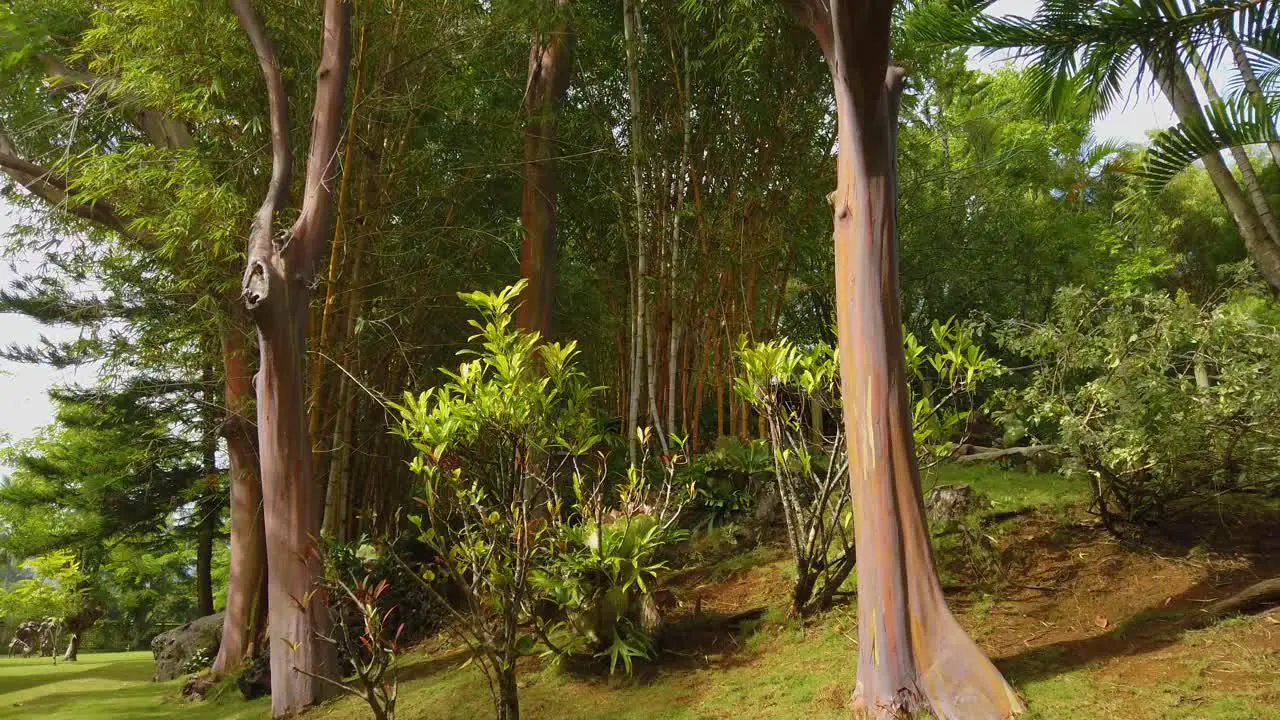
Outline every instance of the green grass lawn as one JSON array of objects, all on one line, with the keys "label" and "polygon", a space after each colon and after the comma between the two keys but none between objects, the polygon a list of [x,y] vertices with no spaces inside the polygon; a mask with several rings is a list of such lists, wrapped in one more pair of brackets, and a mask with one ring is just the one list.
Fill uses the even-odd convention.
[{"label": "green grass lawn", "polygon": [[1016,470],[1008,470],[986,465],[969,465],[951,464],[935,466],[922,473],[922,484],[926,490],[938,485],[953,484],[968,485],[986,495],[991,501],[990,514],[999,514],[1019,512],[1034,508],[1049,512],[1063,508],[1087,503],[1090,497],[1090,490],[1086,481],[1076,478],[1069,478],[1057,473],[1029,473]]},{"label": "green grass lawn", "polygon": [[76,663],[59,662],[55,667],[49,658],[0,658],[0,718],[25,718],[44,720],[139,720],[178,718],[184,720],[244,720],[262,718],[268,715],[269,701],[244,702],[232,687],[224,699],[203,703],[188,702],[178,698],[182,680],[156,684],[152,681],[153,663],[151,652],[143,652],[82,654]]}]

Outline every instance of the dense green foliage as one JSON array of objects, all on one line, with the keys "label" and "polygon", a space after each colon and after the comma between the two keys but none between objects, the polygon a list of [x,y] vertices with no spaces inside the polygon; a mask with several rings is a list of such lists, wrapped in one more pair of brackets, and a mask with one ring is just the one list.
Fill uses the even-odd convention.
[{"label": "dense green foliage", "polygon": [[1245,491],[1272,494],[1280,490],[1276,480],[1280,372],[1280,315],[1271,297],[1247,285],[1227,288],[1211,302],[1199,305],[1185,295],[1118,293],[1101,297],[1077,288],[1063,289],[1057,297],[1053,314],[1042,324],[1011,327],[1002,337],[1006,347],[1037,362],[1026,386],[1007,391],[1003,398],[1008,425],[1024,428],[1039,440],[1059,439],[1067,449],[1073,470],[1089,475],[1104,520],[1143,521],[1159,519],[1172,501]]}]

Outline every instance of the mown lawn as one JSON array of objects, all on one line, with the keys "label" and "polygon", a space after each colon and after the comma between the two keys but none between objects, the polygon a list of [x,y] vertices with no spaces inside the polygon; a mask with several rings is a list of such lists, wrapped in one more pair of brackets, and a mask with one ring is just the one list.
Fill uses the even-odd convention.
[{"label": "mown lawn", "polygon": [[231,686],[227,695],[235,695],[233,702],[192,703],[179,698],[182,680],[165,683],[152,683],[153,662],[151,652],[124,653],[86,653],[75,663],[58,662],[55,667],[49,658],[0,658],[0,718],[27,718],[31,720],[155,720],[167,719],[198,720],[247,720],[268,716],[268,701],[244,702]]}]

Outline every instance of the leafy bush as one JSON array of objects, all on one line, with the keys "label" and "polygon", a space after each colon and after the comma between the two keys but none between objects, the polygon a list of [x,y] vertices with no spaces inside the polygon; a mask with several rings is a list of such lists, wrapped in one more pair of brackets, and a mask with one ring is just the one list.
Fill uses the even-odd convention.
[{"label": "leafy bush", "polygon": [[697,498],[695,507],[704,514],[706,527],[713,528],[720,525],[751,507],[758,483],[772,472],[771,451],[764,441],[754,440],[744,443],[735,437],[721,437],[714,448],[693,458],[683,475],[694,487]]},{"label": "leafy bush", "polygon": [[[792,611],[801,615],[827,606],[852,571],[854,562],[847,455],[842,423],[828,436],[819,419],[829,414],[839,414],[839,378],[836,349],[826,344],[805,348],[780,340],[740,348],[738,355],[742,370],[734,388],[766,419],[773,456],[772,463],[796,572],[792,595]],[[905,334],[905,350],[911,394],[917,455],[921,461],[944,459],[963,432],[980,382],[1001,372],[1003,368],[976,343],[980,328],[954,320],[931,325],[932,349],[922,344],[910,333]]]},{"label": "leafy bush", "polygon": [[1043,324],[1009,326],[999,336],[1003,345],[1037,363],[1026,387],[1004,392],[998,399],[1004,421],[1024,427],[1044,440],[1059,439],[1068,457],[1068,470],[1088,477],[1093,487],[1095,507],[1109,527],[1117,521],[1142,522],[1156,518],[1175,500],[1239,491],[1275,492],[1280,486],[1275,470],[1280,458],[1280,313],[1262,288],[1240,286],[1219,295],[1218,302],[1199,306],[1183,295],[1120,293],[1099,297],[1074,287],[1058,292],[1051,318]]},{"label": "leafy bush", "polygon": [[547,633],[562,639],[550,643],[553,653],[559,656],[584,652],[609,659],[611,674],[621,660],[627,673],[631,672],[633,659],[653,657],[653,635],[660,623],[652,593],[660,572],[667,567],[660,557],[664,549],[683,538],[684,533],[674,530],[652,515],[640,513],[563,526],[560,537],[560,547],[546,567],[534,572],[533,582],[556,607],[564,619],[549,627]]},{"label": "leafy bush", "polygon": [[[418,540],[430,547],[437,560],[418,577],[423,588],[438,595],[457,622],[453,624],[488,677],[499,717],[518,717],[517,658],[533,652],[539,639],[547,640],[531,613],[540,592],[533,578],[574,556],[589,570],[607,564],[616,575],[608,581],[585,582],[579,589],[584,603],[598,596],[598,590],[628,589],[618,553],[573,553],[567,538],[575,525],[602,525],[611,508],[620,517],[653,516],[663,527],[669,526],[688,493],[674,491],[670,468],[661,486],[651,487],[645,472],[633,466],[618,488],[609,483],[608,463],[595,452],[604,436],[590,404],[597,391],[577,368],[575,344],[541,343],[539,335],[513,327],[514,304],[524,281],[494,294],[475,292],[460,297],[481,314],[481,321],[472,320],[478,348],[462,352],[475,357],[453,371],[443,370],[449,381],[429,393],[405,394],[404,405],[393,405],[403,419],[397,431],[418,451],[410,466],[422,476],[424,515],[409,518],[419,527]],[[456,602],[447,604],[433,582],[438,571]],[[636,585],[650,566],[647,559],[629,576]]]},{"label": "leafy bush", "polygon": [[409,536],[397,535],[377,541],[368,537],[342,542],[329,538],[322,538],[321,555],[331,590],[342,590],[335,582],[340,579],[349,584],[365,577],[387,581],[388,587],[380,594],[379,602],[387,608],[390,614],[387,621],[400,628],[402,642],[412,643],[441,628],[447,613],[434,594],[417,581],[417,575],[406,569],[397,559],[416,563],[429,558],[429,550]]},{"label": "leafy bush", "polygon": [[393,583],[378,570],[396,575],[402,568],[391,566],[371,543],[362,538],[352,543],[323,542],[317,549],[324,571],[316,585],[329,597],[328,607],[332,628],[329,635],[322,635],[321,639],[335,646],[340,657],[348,667],[340,674],[352,680],[337,680],[327,677],[315,677],[364,702],[368,705],[375,720],[395,720],[398,697],[399,663],[405,641],[406,623],[398,618],[413,616],[392,602],[392,589],[405,583]]},{"label": "leafy bush", "polygon": [[14,582],[8,589],[0,588],[0,618],[19,621],[39,617],[67,618],[79,612],[87,600],[86,585],[87,578],[74,554],[69,551],[58,550],[28,560],[22,567],[29,576]]},{"label": "leafy bush", "polygon": [[989,356],[979,342],[983,326],[950,318],[945,322],[934,321],[930,328],[931,345],[922,344],[911,332],[904,332],[905,355],[917,456],[922,465],[935,464],[950,455],[955,443],[963,441],[967,423],[974,410],[980,386],[985,382],[1004,373],[1004,369],[997,360]]}]

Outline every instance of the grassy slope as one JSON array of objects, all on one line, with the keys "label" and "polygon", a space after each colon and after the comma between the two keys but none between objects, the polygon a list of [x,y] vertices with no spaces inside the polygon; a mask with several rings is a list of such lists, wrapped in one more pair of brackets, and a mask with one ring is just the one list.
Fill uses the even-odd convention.
[{"label": "grassy slope", "polygon": [[[1037,507],[1041,520],[1010,529],[1006,542],[1015,581],[1027,587],[1054,585],[1054,591],[1005,589],[998,597],[971,595],[951,599],[957,616],[1028,700],[1033,720],[1086,720],[1109,716],[1131,720],[1280,720],[1280,617],[1261,616],[1226,621],[1203,631],[1177,626],[1207,593],[1221,595],[1232,570],[1250,570],[1228,564],[1210,573],[1208,561],[1176,560],[1125,550],[1103,536],[1061,525],[1058,518],[1085,496],[1083,488],[1059,477],[973,468],[945,468],[925,483],[969,482],[992,496],[995,514]],[[852,607],[840,607],[806,625],[784,620],[777,608],[784,604],[786,563],[775,550],[763,549],[722,562],[682,590],[705,599],[704,609],[721,611],[767,603],[774,609],[756,626],[712,642],[688,641],[659,666],[628,680],[578,676],[532,662],[521,675],[523,717],[537,719],[600,720],[723,718],[771,720],[846,718],[856,655]],[[0,659],[0,718],[19,702],[25,717],[75,720],[266,718],[267,702],[243,703],[233,688],[213,702],[194,703],[173,699],[182,683],[150,684],[151,663],[145,653],[85,656],[79,665]],[[475,667],[463,667],[460,654],[411,657],[402,672],[401,719],[478,720],[492,716],[487,687]],[[309,717],[361,720],[369,713],[354,701],[343,699],[312,711]]]}]

